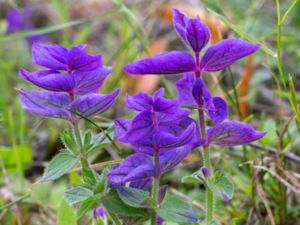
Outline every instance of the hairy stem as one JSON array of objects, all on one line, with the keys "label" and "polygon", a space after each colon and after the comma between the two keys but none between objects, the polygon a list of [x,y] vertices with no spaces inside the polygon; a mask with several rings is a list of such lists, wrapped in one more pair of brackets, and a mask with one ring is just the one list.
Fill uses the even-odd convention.
[{"label": "hairy stem", "polygon": [[106,212],[108,213],[108,215],[112,221],[115,225],[121,225],[122,223],[121,222],[116,215],[110,212]]},{"label": "hairy stem", "polygon": [[[152,189],[152,197],[155,203],[156,207],[158,206],[158,200],[159,182],[159,178],[160,178],[159,174],[156,174],[154,178]],[[159,152],[157,149],[154,154],[154,159],[155,171],[158,171],[159,161]],[[156,225],[156,214],[155,209],[152,213],[151,220],[151,225]]]},{"label": "hairy stem", "polygon": [[[214,196],[212,191],[207,185],[206,187],[207,191],[206,192],[206,224],[208,225],[212,222],[213,218],[213,214],[214,214],[213,210],[214,204]],[[212,168],[211,164],[209,148],[204,143],[203,150],[203,165],[211,172],[212,172]],[[205,122],[204,111],[199,109],[198,111],[199,119],[199,123],[201,131],[202,138],[206,139],[206,126]]]},{"label": "hairy stem", "polygon": [[[87,156],[85,151],[83,142],[82,137],[80,130],[80,128],[78,124],[77,124],[73,126],[75,136],[76,140],[76,141],[79,146],[81,157],[81,162],[82,174],[84,174],[84,170],[91,170],[89,163],[87,159]],[[83,180],[85,180],[84,178],[83,176]]]}]

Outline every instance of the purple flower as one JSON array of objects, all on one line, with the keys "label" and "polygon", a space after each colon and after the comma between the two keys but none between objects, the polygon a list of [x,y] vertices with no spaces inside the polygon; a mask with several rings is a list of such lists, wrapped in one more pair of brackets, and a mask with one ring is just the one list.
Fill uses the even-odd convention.
[{"label": "purple flower", "polygon": [[[199,129],[195,121],[188,117],[189,110],[181,109],[177,100],[172,100],[163,98],[164,90],[161,89],[154,93],[153,97],[145,93],[140,93],[133,96],[127,96],[127,108],[140,112],[131,121],[120,119],[116,120],[115,124],[116,132],[121,142],[130,144],[137,153],[126,158],[119,167],[115,168],[108,176],[112,185],[124,185],[129,182],[131,187],[142,188],[144,189],[150,186],[154,177],[158,177],[162,174],[170,170],[180,163],[187,155],[191,151],[196,147],[200,145],[205,141],[200,138]],[[158,153],[158,164],[155,168],[153,156]]]},{"label": "purple flower", "polygon": [[216,44],[209,47],[200,59],[200,53],[207,44],[210,38],[209,30],[205,24],[200,21],[199,17],[192,19],[185,15],[177,9],[174,9],[173,14],[174,15],[173,20],[174,27],[180,37],[185,44],[193,50],[195,54],[195,59],[191,54],[179,51],[173,51],[161,54],[131,63],[124,67],[124,71],[132,75],[158,74],[163,75],[173,74],[185,72],[194,72],[198,78],[202,72],[211,72],[225,69],[241,58],[253,53],[259,48],[259,44],[253,44],[246,41],[233,38],[224,40]]},{"label": "purple flower", "polygon": [[200,168],[200,170],[205,178],[207,178],[211,177],[211,173],[208,169],[208,168],[203,166],[203,167]]},{"label": "purple flower", "polygon": [[207,44],[210,38],[210,35],[208,27],[203,23],[201,22],[199,17],[195,18],[197,19],[192,19],[185,15],[177,9],[173,9],[173,24],[176,31],[184,43],[189,47],[195,52],[200,52]]},{"label": "purple flower", "polygon": [[[31,19],[32,13],[30,9],[28,8],[20,9],[10,8],[7,13],[6,15],[7,27],[7,33],[12,33],[24,31],[29,31],[33,29],[33,24],[32,26]],[[32,44],[32,43],[37,42],[46,42],[47,38],[43,35],[31,35],[26,38],[27,41]]]},{"label": "purple flower", "polygon": [[48,45],[34,44],[32,50],[34,64],[46,67],[49,70],[42,70],[31,72],[21,69],[20,76],[25,80],[32,83],[41,88],[45,89],[45,91],[32,91],[21,89],[20,92],[21,102],[24,109],[34,114],[42,116],[65,118],[71,121],[72,123],[77,122],[76,116],[83,117],[90,117],[102,113],[111,107],[114,103],[119,92],[119,89],[111,94],[97,94],[104,81],[111,71],[111,68],[102,66],[101,55],[94,56],[88,55],[85,51],[86,45],[79,45],[68,49],[59,45]]},{"label": "purple flower", "polygon": [[222,122],[223,120],[227,118],[228,114],[228,107],[226,102],[222,98],[218,97],[213,97],[206,87],[204,83],[201,78],[202,77],[196,78],[192,74],[188,73],[183,76],[185,77],[178,81],[176,85],[177,87],[179,97],[179,101],[181,105],[192,106],[200,108],[205,111],[208,115],[210,119],[216,123]]},{"label": "purple flower", "polygon": [[246,123],[235,121],[227,121],[220,123],[211,128],[208,129],[207,134],[207,144],[213,144],[223,146],[232,146],[245,144],[259,139],[266,135],[266,132],[263,132],[257,131],[250,125]]},{"label": "purple flower", "polygon": [[99,208],[94,208],[93,213],[94,220],[95,219],[99,219],[97,218],[105,219],[106,217],[106,211],[104,207],[97,207]]},{"label": "purple flower", "polygon": [[39,91],[20,89],[19,93],[21,100],[22,107],[26,110],[36,115],[57,118],[63,118],[68,120],[72,122],[76,122],[77,116],[90,117],[104,112],[108,109],[113,105],[120,90],[117,90],[111,94],[104,95],[102,94],[90,94],[81,96],[74,100],[66,93],[59,92],[43,91]]}]

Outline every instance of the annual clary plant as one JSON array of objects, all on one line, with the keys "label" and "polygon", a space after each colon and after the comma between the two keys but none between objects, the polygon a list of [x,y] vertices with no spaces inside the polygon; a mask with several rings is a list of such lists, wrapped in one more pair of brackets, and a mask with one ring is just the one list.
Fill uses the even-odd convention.
[{"label": "annual clary plant", "polygon": [[[191,204],[186,202],[172,194],[167,185],[162,184],[160,177],[175,167],[193,150],[198,148],[203,156],[203,165],[199,165],[199,170],[182,180],[189,182],[202,182],[206,188],[206,225],[218,224],[214,217],[214,196],[218,196],[228,202],[233,196],[233,184],[223,172],[213,170],[209,149],[211,145],[232,146],[244,144],[260,139],[266,133],[257,131],[247,123],[227,120],[229,107],[224,99],[212,95],[201,78],[202,73],[222,70],[241,58],[257,51],[259,45],[236,39],[228,39],[210,47],[202,54],[204,47],[208,44],[210,37],[209,29],[198,18],[192,19],[175,9],[174,14],[174,26],[181,39],[194,53],[194,57],[186,52],[172,51],[134,62],[124,67],[124,71],[133,75],[159,74],[164,75],[184,73],[184,77],[177,82],[178,99],[165,99],[163,87],[151,95],[142,92],[135,95],[126,97],[126,108],[137,111],[137,115],[131,120],[115,119],[114,128],[120,142],[130,145],[135,152],[126,158],[117,166],[103,169],[100,175],[91,168],[88,158],[89,153],[110,143],[114,145],[112,128],[105,129],[99,134],[94,135],[89,131],[82,133],[79,127],[80,119],[97,115],[109,109],[114,103],[119,92],[119,89],[111,94],[98,94],[99,89],[110,72],[111,68],[103,66],[100,55],[92,56],[85,52],[86,45],[79,45],[68,49],[59,45],[48,45],[34,44],[32,49],[33,63],[48,69],[31,72],[21,69],[20,76],[25,80],[45,90],[42,91],[19,89],[22,105],[25,110],[37,115],[64,119],[70,122],[72,128],[62,133],[62,138],[65,148],[51,160],[45,171],[42,181],[54,180],[69,172],[77,165],[81,165],[82,183],[67,190],[65,196],[69,203],[78,206],[77,217],[80,218],[93,209],[93,224],[108,224],[108,218],[115,224],[141,224],[150,219],[152,225],[168,222],[191,224],[198,223],[199,219]],[[199,113],[199,123],[189,116],[194,109]],[[214,125],[207,129],[205,114]]]},{"label": "annual clary plant", "polygon": [[[267,133],[256,131],[253,127],[246,123],[234,121],[224,121],[228,115],[227,103],[221,97],[213,97],[205,85],[201,78],[202,72],[212,72],[224,69],[231,65],[239,59],[248,55],[259,49],[259,45],[233,38],[224,40],[216,44],[211,46],[201,55],[203,49],[209,41],[210,35],[208,27],[197,18],[193,19],[188,17],[178,10],[174,8],[173,15],[173,23],[176,31],[182,40],[194,53],[194,57],[187,52],[173,51],[161,54],[134,62],[124,67],[124,71],[133,75],[140,75],[153,74],[166,75],[184,73],[184,77],[177,82],[178,98],[180,105],[198,110],[200,135],[199,139],[204,140],[202,147],[203,162],[203,166],[200,171],[195,173],[191,177],[202,182],[206,185],[206,203],[207,207],[206,212],[206,225],[215,224],[216,222],[213,217],[214,213],[214,195],[219,195],[223,200],[228,201],[232,198],[233,192],[232,184],[229,180],[226,175],[218,171],[213,171],[210,157],[209,148],[211,144],[222,146],[231,146],[245,144],[259,139]],[[205,114],[216,124],[212,127],[206,130]]]}]

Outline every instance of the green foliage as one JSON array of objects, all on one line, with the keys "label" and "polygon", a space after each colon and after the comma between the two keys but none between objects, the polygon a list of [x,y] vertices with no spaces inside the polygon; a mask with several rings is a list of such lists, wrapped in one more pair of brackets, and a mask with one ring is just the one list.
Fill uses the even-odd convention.
[{"label": "green foliage", "polygon": [[51,181],[59,178],[70,171],[70,170],[74,168],[74,166],[78,164],[80,160],[79,159],[79,158],[71,154],[67,151],[63,150],[58,154],[50,161],[48,166],[46,168],[43,176],[41,180],[39,181],[42,182]]},{"label": "green foliage", "polygon": [[17,151],[20,155],[21,162],[23,166],[23,168],[27,168],[31,163],[33,158],[32,153],[32,148],[28,147],[30,146],[23,145],[19,145],[15,147],[1,147],[0,145],[0,158],[1,160],[8,172],[14,172],[16,171],[17,163],[18,163],[16,158],[14,154],[12,153],[15,151]]},{"label": "green foliage", "polygon": [[123,202],[130,206],[139,208],[140,207],[146,207],[146,199],[150,197],[150,193],[149,192],[138,189],[126,187],[118,187],[117,190],[117,192],[120,198],[121,198]]},{"label": "green foliage", "polygon": [[193,222],[196,217],[197,219],[197,216],[194,211],[191,205],[178,197],[170,194],[171,193],[167,193],[165,198],[161,204],[161,205],[157,210],[158,214],[166,221],[181,223],[188,223]]},{"label": "green foliage", "polygon": [[211,178],[208,180],[207,184],[210,189],[217,195],[218,195],[221,199],[223,195],[227,196],[230,200],[233,196],[234,192],[234,188],[233,184],[230,180],[224,173],[219,171],[215,171]]},{"label": "green foliage", "polygon": [[108,211],[113,213],[116,214],[128,217],[144,216],[146,215],[146,211],[141,208],[138,208],[132,207],[124,203],[120,197],[115,189],[113,189],[104,197],[103,198],[101,202],[103,202],[102,203]]},{"label": "green foliage", "polygon": [[69,189],[65,192],[65,197],[67,201],[71,204],[75,204],[81,202],[85,200],[94,194],[93,193],[90,189],[81,186],[77,186]]},{"label": "green foliage", "polygon": [[61,203],[58,211],[57,222],[56,224],[59,225],[77,225],[76,214],[74,208],[70,205],[68,203],[64,198]]},{"label": "green foliage", "polygon": [[80,204],[77,214],[77,219],[79,219],[92,209],[97,205],[98,199],[96,196],[91,196],[89,197]]}]

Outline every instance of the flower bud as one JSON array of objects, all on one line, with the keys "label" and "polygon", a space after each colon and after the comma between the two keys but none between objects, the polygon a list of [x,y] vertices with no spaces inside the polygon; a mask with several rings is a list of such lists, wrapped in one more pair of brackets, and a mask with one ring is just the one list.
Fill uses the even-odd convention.
[{"label": "flower bud", "polygon": [[209,178],[211,175],[210,171],[208,169],[208,167],[207,169],[204,165],[203,167],[200,168],[202,169],[200,169],[202,173],[205,178]]},{"label": "flower bud", "polygon": [[106,211],[104,207],[97,207],[99,208],[94,208],[93,213],[94,220],[95,219],[105,219],[106,217]]}]

